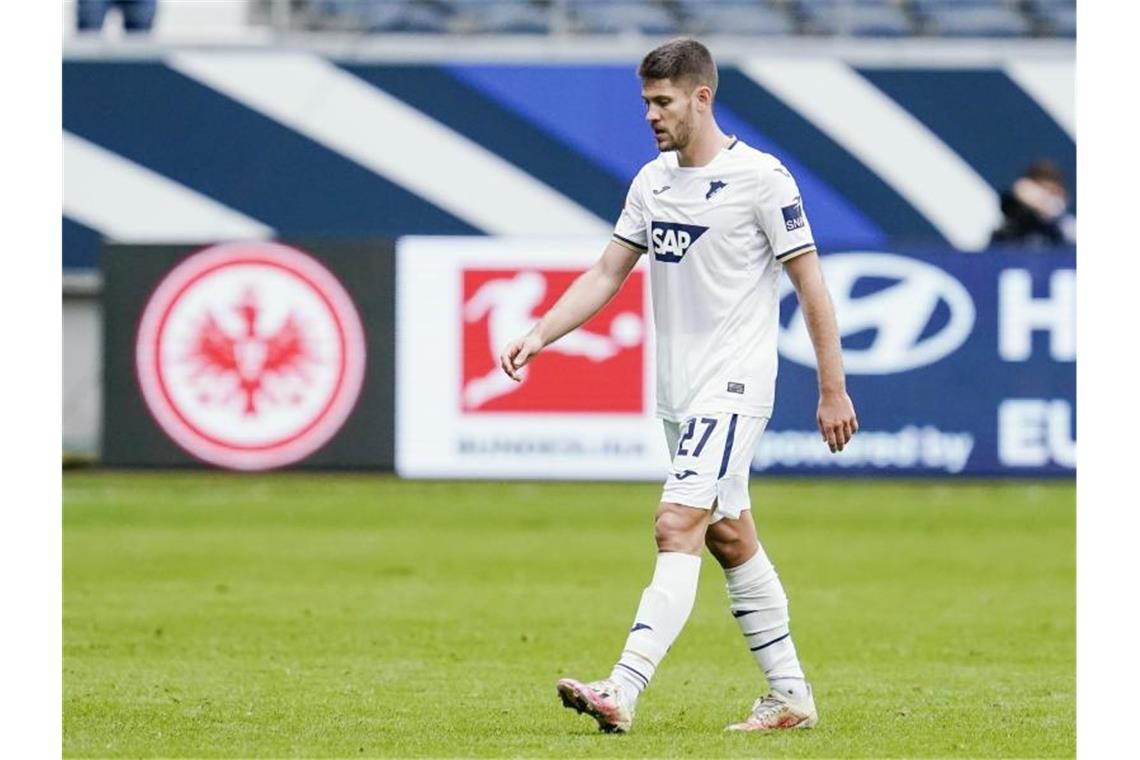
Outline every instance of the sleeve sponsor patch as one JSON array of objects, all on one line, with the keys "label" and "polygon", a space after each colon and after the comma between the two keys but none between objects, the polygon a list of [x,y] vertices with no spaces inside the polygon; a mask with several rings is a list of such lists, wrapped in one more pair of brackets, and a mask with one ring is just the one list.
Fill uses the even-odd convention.
[{"label": "sleeve sponsor patch", "polygon": [[802,204],[800,196],[797,196],[792,204],[781,208],[786,231],[792,231],[804,227],[806,222],[804,216]]}]

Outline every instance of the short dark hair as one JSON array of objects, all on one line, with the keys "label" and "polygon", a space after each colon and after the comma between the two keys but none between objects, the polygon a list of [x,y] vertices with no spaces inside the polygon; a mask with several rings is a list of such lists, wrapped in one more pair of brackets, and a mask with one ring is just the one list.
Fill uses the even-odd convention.
[{"label": "short dark hair", "polygon": [[643,81],[668,79],[676,83],[686,80],[694,86],[708,85],[715,96],[718,83],[718,74],[716,65],[709,50],[699,41],[689,38],[674,39],[654,49],[645,56],[638,69],[638,75]]},{"label": "short dark hair", "polygon": [[1052,181],[1061,186],[1065,186],[1065,178],[1063,173],[1057,164],[1053,161],[1049,159],[1041,159],[1032,163],[1025,172],[1024,176],[1031,179],[1041,181]]}]

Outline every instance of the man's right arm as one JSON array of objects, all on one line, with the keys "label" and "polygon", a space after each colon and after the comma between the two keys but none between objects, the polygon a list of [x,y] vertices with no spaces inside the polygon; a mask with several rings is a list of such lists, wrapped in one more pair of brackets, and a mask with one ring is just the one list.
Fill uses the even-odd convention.
[{"label": "man's right arm", "polygon": [[598,260],[591,268],[579,276],[527,334],[511,341],[503,350],[499,360],[503,371],[514,380],[521,381],[519,370],[545,347],[585,323],[608,303],[618,291],[641,254],[612,239]]}]

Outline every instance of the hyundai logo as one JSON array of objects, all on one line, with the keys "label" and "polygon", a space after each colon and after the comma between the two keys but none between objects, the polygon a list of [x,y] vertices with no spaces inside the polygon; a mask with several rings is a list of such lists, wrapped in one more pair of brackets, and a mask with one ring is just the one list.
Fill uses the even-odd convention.
[{"label": "hyundai logo", "polygon": [[[974,325],[976,313],[971,296],[959,281],[938,267],[913,259],[893,254],[869,252],[852,252],[821,257],[821,263],[827,284],[833,299],[841,338],[858,335],[869,336],[869,341],[861,341],[858,347],[845,346],[843,350],[844,367],[849,374],[887,374],[905,371],[931,364],[952,353],[967,339]],[[792,318],[786,326],[781,323],[780,352],[786,359],[815,368],[815,352],[797,303]],[[863,296],[855,292],[859,280],[872,281],[883,286]],[[791,284],[785,279],[782,283],[781,300],[792,292]]]}]

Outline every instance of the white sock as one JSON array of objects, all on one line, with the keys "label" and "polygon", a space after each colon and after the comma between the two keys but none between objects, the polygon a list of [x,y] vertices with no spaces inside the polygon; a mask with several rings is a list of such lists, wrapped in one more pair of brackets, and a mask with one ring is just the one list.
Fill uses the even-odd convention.
[{"label": "white sock", "polygon": [[658,553],[654,575],[649,586],[643,592],[634,622],[619,660],[612,670],[611,678],[621,686],[630,708],[653,677],[658,666],[681,631],[691,612],[695,601],[701,561],[701,557],[678,552]]},{"label": "white sock", "polygon": [[787,597],[773,565],[761,546],[754,556],[739,566],[725,570],[731,612],[736,620],[755,659],[771,686],[796,699],[806,693],[806,682],[790,633]]}]

